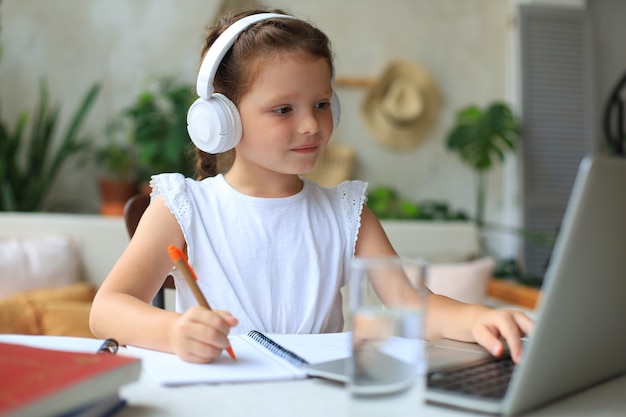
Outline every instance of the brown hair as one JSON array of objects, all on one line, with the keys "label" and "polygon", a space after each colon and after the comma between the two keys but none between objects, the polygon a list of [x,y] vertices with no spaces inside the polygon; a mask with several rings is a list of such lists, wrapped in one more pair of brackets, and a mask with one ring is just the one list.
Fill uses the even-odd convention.
[{"label": "brown hair", "polygon": [[[240,34],[235,43],[225,55],[217,70],[214,82],[214,91],[223,94],[236,104],[252,85],[258,71],[261,58],[277,53],[290,52],[304,52],[313,56],[327,60],[333,74],[333,54],[328,36],[307,22],[297,19],[289,19],[271,18],[253,24]],[[198,179],[202,179],[225,171],[231,166],[235,156],[233,150],[218,155],[208,154],[196,148]],[[206,54],[209,48],[226,28],[238,20],[249,15],[268,12],[264,10],[252,10],[232,15],[226,14],[218,19],[217,24],[209,29],[202,47],[202,58]],[[273,10],[269,12],[286,14],[280,10]]]}]

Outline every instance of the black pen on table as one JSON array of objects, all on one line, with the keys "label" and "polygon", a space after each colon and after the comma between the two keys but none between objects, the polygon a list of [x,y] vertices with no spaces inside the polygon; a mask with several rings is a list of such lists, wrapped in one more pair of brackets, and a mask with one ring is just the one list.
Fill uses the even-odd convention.
[{"label": "black pen on table", "polygon": [[118,350],[119,346],[119,344],[116,339],[110,338],[106,338],[108,339],[105,339],[100,347],[97,351],[98,354],[116,354]]},{"label": "black pen on table", "polygon": [[[99,348],[96,353],[106,355],[115,355],[119,348],[119,344],[117,340],[113,338],[106,338],[103,342]],[[97,414],[101,417],[111,417],[118,413],[122,408],[126,407],[127,403],[126,399],[120,397],[117,403],[112,407],[104,412],[104,414]]]}]

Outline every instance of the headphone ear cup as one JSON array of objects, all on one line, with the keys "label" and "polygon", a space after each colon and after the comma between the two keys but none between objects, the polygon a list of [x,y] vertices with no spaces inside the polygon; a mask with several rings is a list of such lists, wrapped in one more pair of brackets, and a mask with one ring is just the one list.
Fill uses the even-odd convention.
[{"label": "headphone ear cup", "polygon": [[235,147],[240,140],[242,135],[242,126],[240,116],[235,104],[222,94],[214,93],[208,101],[200,97],[192,104],[187,114],[188,132],[191,139],[195,146],[205,152],[213,154],[221,153],[229,150]]},{"label": "headphone ear cup", "polygon": [[341,111],[339,99],[335,92],[333,91],[332,93],[330,105],[331,105],[331,109],[333,120],[333,129],[336,129],[338,126],[340,121]]}]

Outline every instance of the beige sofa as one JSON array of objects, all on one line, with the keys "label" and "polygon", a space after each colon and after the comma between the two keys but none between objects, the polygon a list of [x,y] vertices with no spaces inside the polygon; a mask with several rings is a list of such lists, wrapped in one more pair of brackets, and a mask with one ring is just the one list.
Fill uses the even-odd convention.
[{"label": "beige sofa", "polygon": [[94,215],[55,214],[51,213],[0,213],[0,239],[13,238],[29,238],[65,234],[71,235],[76,238],[84,269],[84,279],[88,282],[98,285],[102,283],[109,271],[128,243],[128,237],[125,225],[122,217],[111,217]]},{"label": "beige sofa", "polygon": [[128,243],[128,237],[122,217],[41,213],[0,213],[0,333],[44,334],[78,336],[91,336],[88,325],[88,314],[94,294]]},{"label": "beige sofa", "polygon": [[[38,280],[31,276],[30,288],[25,281],[23,291],[10,295],[0,293],[0,332],[36,333],[90,336],[87,319],[91,298],[129,242],[123,218],[106,216],[41,213],[0,213],[0,246],[12,241],[35,242],[35,250],[40,250],[42,245],[50,245],[45,239],[53,237],[68,237],[72,244],[67,247],[68,251],[74,251],[78,262],[78,275],[66,280],[54,280],[68,271],[55,272],[55,264],[61,263],[61,267],[72,262],[64,260],[63,247],[57,249],[57,255],[44,250],[45,255],[53,258],[40,260],[39,269],[33,274],[51,273],[56,276]],[[383,226],[400,255],[406,257],[422,257],[435,264],[431,267],[431,284],[437,292],[450,292],[456,298],[471,297],[467,301],[480,301],[486,292],[487,276],[491,275],[492,265],[472,260],[480,253],[477,228],[468,223],[451,223],[384,221]],[[1,264],[8,260],[0,254],[0,279],[12,283],[20,282],[27,273],[7,273],[7,268]],[[166,294],[166,308],[174,309],[173,290]]]}]

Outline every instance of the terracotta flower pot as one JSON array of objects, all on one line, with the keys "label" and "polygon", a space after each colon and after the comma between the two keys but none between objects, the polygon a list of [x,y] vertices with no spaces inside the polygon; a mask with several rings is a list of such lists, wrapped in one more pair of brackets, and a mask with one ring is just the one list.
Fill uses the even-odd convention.
[{"label": "terracotta flower pot", "polygon": [[103,215],[119,216],[123,215],[125,204],[129,198],[138,193],[138,188],[137,183],[124,180],[118,180],[101,178],[99,181],[99,186],[101,198],[101,206],[100,213]]}]

